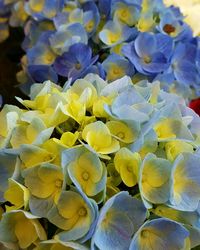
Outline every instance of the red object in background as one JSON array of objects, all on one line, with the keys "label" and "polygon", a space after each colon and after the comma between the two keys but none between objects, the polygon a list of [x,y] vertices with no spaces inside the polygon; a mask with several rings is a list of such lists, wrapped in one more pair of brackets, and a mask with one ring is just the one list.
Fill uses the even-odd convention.
[{"label": "red object in background", "polygon": [[189,107],[192,109],[200,116],[200,98],[193,100],[189,103]]}]

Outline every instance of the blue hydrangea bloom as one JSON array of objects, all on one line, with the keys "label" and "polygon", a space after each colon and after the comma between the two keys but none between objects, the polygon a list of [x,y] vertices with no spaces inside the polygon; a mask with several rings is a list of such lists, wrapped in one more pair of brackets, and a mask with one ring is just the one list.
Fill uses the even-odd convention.
[{"label": "blue hydrangea bloom", "polygon": [[[72,85],[74,80],[88,73],[97,73],[103,78],[109,81],[122,77],[124,74],[129,75],[133,80],[135,84],[142,79],[146,79],[151,82],[155,80],[161,80],[161,86],[166,90],[170,92],[177,92],[185,98],[190,99],[197,97],[200,93],[199,87],[200,81],[199,77],[200,71],[200,52],[199,39],[193,36],[192,30],[184,20],[185,18],[178,8],[173,6],[166,7],[163,0],[98,0],[100,1],[84,0],[71,1],[63,0],[33,0],[27,1],[23,0],[0,0],[0,41],[6,39],[9,34],[8,24],[16,26],[24,25],[25,38],[22,46],[28,59],[27,64],[22,60],[22,69],[19,73],[20,77],[17,76],[18,81],[23,84],[32,84],[32,75],[29,74],[29,68],[33,66],[47,65],[52,73],[52,64],[56,73],[60,76],[61,84],[67,81],[70,76],[72,79]],[[77,55],[75,44],[85,44],[83,51],[84,59]],[[44,41],[41,37],[48,32],[53,32]],[[116,73],[111,77],[112,67]],[[37,77],[38,81],[41,82],[45,79]],[[92,58],[92,54],[100,56]],[[23,17],[16,16],[16,12]],[[86,57],[86,50],[89,52]],[[117,54],[113,58],[113,53]]]},{"label": "blue hydrangea bloom", "polygon": [[141,6],[141,1],[137,1],[121,0],[122,1],[117,0],[112,2],[114,3],[113,4],[111,10],[112,14],[114,19],[116,19],[125,24],[129,26],[131,26],[135,25],[138,21],[140,16]]},{"label": "blue hydrangea bloom", "polygon": [[99,11],[95,3],[91,1],[87,1],[83,6],[83,12],[84,10],[83,19],[83,24],[85,28],[85,29],[88,33],[89,37],[95,32],[100,21],[100,16]]},{"label": "blue hydrangea bloom", "polygon": [[56,16],[57,12],[59,12],[64,6],[64,0],[45,0],[41,1],[26,1],[25,6],[25,10],[37,20],[50,19],[51,19]]},{"label": "blue hydrangea bloom", "polygon": [[160,249],[167,250],[178,249],[176,250],[186,249],[185,246],[185,242],[189,235],[189,231],[180,224],[170,220],[162,218],[158,219],[156,219],[151,221],[147,221],[134,236],[130,246],[129,250],[141,250],[139,249],[148,250],[151,245],[151,249],[160,250]]},{"label": "blue hydrangea bloom", "polygon": [[138,71],[139,72],[146,75],[154,75],[160,73],[164,71],[168,68],[170,64],[169,63],[170,56],[172,55],[173,44],[173,40],[169,37],[165,35],[160,34],[152,35],[154,34],[143,32],[145,33],[140,33],[134,41],[124,46],[122,49],[123,54],[128,58]]},{"label": "blue hydrangea bloom", "polygon": [[172,184],[171,190],[170,205],[179,210],[186,211],[195,211],[198,207],[198,205],[200,201],[200,182],[199,178],[200,174],[199,168],[195,167],[199,165],[200,159],[199,155],[194,155],[189,153],[185,153],[181,155],[179,155],[174,163],[172,174],[173,183]]},{"label": "blue hydrangea bloom", "polygon": [[119,21],[114,21],[116,22],[109,20],[111,21],[108,21],[99,34],[99,37],[101,41],[105,44],[110,47],[114,46],[130,39],[132,38],[130,37],[135,37],[136,32],[137,33],[135,29],[131,29],[129,26],[119,23]]},{"label": "blue hydrangea bloom", "polygon": [[42,33],[37,42],[32,48],[28,49],[27,50],[27,56],[28,64],[31,65],[52,65],[56,57],[56,55],[53,51],[50,45],[49,39],[53,33],[52,31],[47,31],[43,33]]},{"label": "blue hydrangea bloom", "polygon": [[190,43],[179,43],[176,47],[173,54],[171,61],[171,70],[173,73],[176,80],[182,84],[189,85],[193,85],[199,82],[200,81],[196,63],[197,49],[197,48],[194,44]]},{"label": "blue hydrangea bloom", "polygon": [[39,82],[42,78],[45,82],[47,78],[48,79],[55,83],[59,82],[58,81],[58,77],[56,73],[52,67],[47,65],[29,65],[28,68],[28,74],[33,82]]},{"label": "blue hydrangea bloom", "polygon": [[125,75],[127,75],[131,77],[134,75],[135,71],[133,65],[125,58],[124,57],[113,53],[114,54],[110,54],[105,61],[104,61],[102,65],[105,71],[107,76],[107,80],[110,81],[118,79],[124,76]]},{"label": "blue hydrangea bloom", "polygon": [[183,17],[180,13],[176,8],[170,8],[162,14],[160,18],[161,18],[160,22],[157,28],[158,28],[158,30],[164,34],[171,36],[175,41],[182,40],[180,41],[186,40],[190,40],[192,37],[192,31],[189,25],[188,25],[184,22],[183,21]]},{"label": "blue hydrangea bloom", "polygon": [[55,53],[59,55],[62,55],[63,53],[68,51],[70,46],[74,44],[79,43],[87,44],[88,40],[87,34],[83,26],[79,23],[73,23],[75,24],[64,25],[60,26],[57,31],[53,34],[51,36],[49,39],[50,40],[50,44]]},{"label": "blue hydrangea bloom", "polygon": [[0,42],[3,42],[9,35],[8,19],[10,14],[10,5],[6,5],[4,1],[5,0],[0,0]]},{"label": "blue hydrangea bloom", "polygon": [[98,5],[99,11],[104,20],[108,20],[110,18],[111,6],[112,0],[99,0],[98,3]]},{"label": "blue hydrangea bloom", "polygon": [[107,250],[118,249],[123,250],[128,249],[131,241],[131,238],[135,231],[138,229],[145,219],[147,211],[141,201],[131,197],[127,192],[120,192],[107,201],[101,210],[100,214],[94,234],[92,240],[92,250],[98,249],[101,250]]},{"label": "blue hydrangea bloom", "polygon": [[86,45],[81,43],[79,43],[72,45],[69,49],[69,51],[65,53],[61,56],[56,59],[54,64],[54,68],[57,73],[58,74],[62,76],[68,76],[66,77],[71,78],[74,80],[79,77],[83,76],[89,67],[95,63],[98,58],[97,56],[93,57],[92,56],[92,52],[90,47]]}]

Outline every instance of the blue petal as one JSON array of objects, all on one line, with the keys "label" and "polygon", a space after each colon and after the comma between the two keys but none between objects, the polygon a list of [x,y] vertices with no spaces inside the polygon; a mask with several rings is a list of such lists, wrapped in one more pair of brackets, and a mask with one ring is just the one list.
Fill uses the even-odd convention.
[{"label": "blue petal", "polygon": [[200,199],[200,168],[198,167],[200,164],[200,156],[195,154],[188,153],[184,153],[177,158],[174,164],[172,174],[172,179],[173,183],[171,189],[170,205],[174,207],[176,209],[184,211],[194,211],[197,209]]},{"label": "blue petal", "polygon": [[144,32],[139,34],[135,41],[135,48],[136,52],[139,57],[143,57],[149,55],[150,55],[156,51],[156,38],[154,34]]},{"label": "blue petal", "polygon": [[170,36],[164,35],[160,33],[161,34],[157,34],[156,37],[157,43],[157,47],[158,51],[162,52],[165,56],[165,57],[169,59],[171,56],[173,51],[173,47],[174,45],[173,40]]},{"label": "blue petal", "polygon": [[164,71],[165,70],[169,67],[169,62],[168,64],[166,58],[163,53],[159,52],[157,52],[153,54],[151,58],[151,62],[150,63],[146,63],[142,62],[141,64],[142,64],[143,69],[149,73],[159,73]]},{"label": "blue petal", "polygon": [[162,218],[158,219],[156,219],[151,221],[147,221],[139,230],[134,236],[130,246],[129,250],[147,250],[151,249],[156,250],[175,250],[173,249],[179,250],[183,249],[185,243],[185,239],[189,236],[189,232],[180,224],[170,220]]},{"label": "blue petal", "polygon": [[4,193],[8,187],[8,179],[13,176],[13,174],[15,170],[15,168],[17,157],[16,155],[12,153],[12,151],[5,150],[1,150],[0,153],[0,201],[3,202],[4,202],[4,197],[3,199]]},{"label": "blue petal", "polygon": [[131,240],[133,234],[143,222],[146,216],[146,210],[142,202],[129,196],[127,192],[120,192],[107,201],[101,211],[95,232],[92,239],[92,249],[96,249],[97,246],[99,250],[109,250],[116,249],[125,250],[129,247]]},{"label": "blue petal", "polygon": [[180,61],[177,66],[175,66],[174,70],[174,74],[176,78],[176,80],[180,82],[180,83],[192,85],[192,84],[197,82],[199,79],[197,70],[196,66],[188,61]]},{"label": "blue petal", "polygon": [[55,83],[57,83],[58,79],[58,77],[56,73],[53,69],[53,68],[47,65],[31,65],[29,66],[28,67],[28,71],[30,75],[34,82],[41,82],[39,83],[46,81],[47,79]]}]

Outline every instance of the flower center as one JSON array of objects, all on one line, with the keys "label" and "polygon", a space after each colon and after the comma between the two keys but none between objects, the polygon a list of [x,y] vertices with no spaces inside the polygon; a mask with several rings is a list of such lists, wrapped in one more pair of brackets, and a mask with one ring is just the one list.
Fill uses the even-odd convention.
[{"label": "flower center", "polygon": [[174,70],[178,67],[178,63],[176,62],[175,61],[172,65],[172,67]]},{"label": "flower center", "polygon": [[83,207],[81,207],[78,212],[78,215],[83,217],[84,216],[87,214],[87,210]]},{"label": "flower center", "polygon": [[121,139],[124,139],[125,138],[125,134],[123,132],[119,132],[115,135]]},{"label": "flower center", "polygon": [[171,34],[171,33],[175,32],[175,27],[170,24],[166,24],[163,28],[163,29],[167,34]]},{"label": "flower center", "polygon": [[102,20],[105,20],[106,19],[106,15],[104,14],[101,15]]},{"label": "flower center", "polygon": [[114,74],[117,75],[119,74],[119,69],[115,68],[113,71]]},{"label": "flower center", "polygon": [[110,40],[109,38],[111,44],[114,43],[116,43],[118,40],[120,36],[120,34],[118,33],[114,33],[110,32],[109,36]]},{"label": "flower center", "polygon": [[61,179],[60,181],[59,179],[55,181],[55,185],[57,188],[61,188],[63,183]]},{"label": "flower center", "polygon": [[125,18],[125,16],[126,18],[128,14],[126,9],[125,9],[121,11],[121,17]]},{"label": "flower center", "polygon": [[132,166],[130,165],[127,166],[127,171],[130,172],[132,172]]},{"label": "flower center", "polygon": [[87,173],[86,171],[82,173],[82,176],[83,180],[87,181],[89,178],[89,176],[88,171]]},{"label": "flower center", "polygon": [[76,69],[79,70],[81,69],[81,64],[80,63],[76,63],[75,66]]},{"label": "flower center", "polygon": [[95,21],[91,20],[86,24],[86,28],[85,26],[87,32],[91,32],[94,27],[94,22]]},{"label": "flower center", "polygon": [[144,56],[144,58],[143,59],[146,64],[152,63],[151,62],[151,58],[148,56]]},{"label": "flower center", "polygon": [[46,162],[47,162],[52,160],[52,156],[48,155],[46,155],[45,157],[44,155],[43,161]]},{"label": "flower center", "polygon": [[144,238],[148,238],[150,235],[149,231],[147,230],[142,230],[141,232],[141,236]]}]

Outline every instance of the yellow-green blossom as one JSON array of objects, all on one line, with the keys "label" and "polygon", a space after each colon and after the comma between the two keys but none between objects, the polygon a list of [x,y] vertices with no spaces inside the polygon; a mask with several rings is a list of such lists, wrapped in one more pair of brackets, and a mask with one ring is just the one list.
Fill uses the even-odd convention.
[{"label": "yellow-green blossom", "polygon": [[19,183],[13,179],[9,179],[9,186],[7,190],[5,191],[4,196],[5,200],[9,201],[12,205],[13,206],[6,206],[6,211],[8,211],[22,208],[27,209],[28,205],[29,199],[30,194],[28,189],[23,185]]},{"label": "yellow-green blossom", "polygon": [[140,168],[141,161],[140,157],[138,153],[133,153],[129,150],[126,148],[121,148],[116,154],[114,160],[115,167],[116,169],[119,173],[121,177],[123,182],[129,187],[131,187],[137,184],[138,180],[139,166]]},{"label": "yellow-green blossom", "polygon": [[97,153],[104,154],[108,154],[116,152],[120,148],[119,143],[112,135],[110,130],[109,129],[103,122],[99,121],[97,121],[97,122],[86,125],[82,133],[82,136],[84,140],[88,143],[90,147],[96,151]]}]

